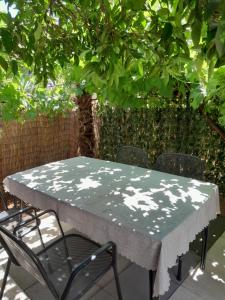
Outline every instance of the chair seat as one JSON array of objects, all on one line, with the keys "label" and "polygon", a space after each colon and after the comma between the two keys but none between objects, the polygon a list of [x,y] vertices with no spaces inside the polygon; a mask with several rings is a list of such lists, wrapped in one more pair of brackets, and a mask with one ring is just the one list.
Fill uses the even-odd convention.
[{"label": "chair seat", "polygon": [[[61,296],[65,288],[68,279],[71,273],[72,268],[94,253],[99,247],[97,244],[82,236],[75,234],[67,234],[65,239],[61,238],[48,246],[38,254],[38,256],[49,278],[52,282],[60,296]],[[100,255],[77,275],[75,282],[70,291],[70,293],[67,299],[78,299],[92,286],[94,282],[110,268],[112,263],[112,257],[110,252],[105,252]]]},{"label": "chair seat", "polygon": [[17,208],[10,208],[10,209],[2,211],[1,213],[0,211],[0,222],[4,222],[6,220],[11,216],[16,213],[19,209]]}]

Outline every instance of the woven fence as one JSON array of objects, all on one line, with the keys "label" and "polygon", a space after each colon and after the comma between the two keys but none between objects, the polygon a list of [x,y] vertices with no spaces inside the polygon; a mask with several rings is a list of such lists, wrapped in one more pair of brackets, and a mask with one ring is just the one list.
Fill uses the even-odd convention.
[{"label": "woven fence", "polygon": [[79,124],[77,114],[75,111],[66,116],[59,116],[49,120],[47,117],[39,117],[35,120],[26,121],[22,125],[16,122],[2,123],[1,129],[0,146],[0,177],[1,181],[8,175],[23,170],[27,169],[53,161],[69,158],[79,154]]}]

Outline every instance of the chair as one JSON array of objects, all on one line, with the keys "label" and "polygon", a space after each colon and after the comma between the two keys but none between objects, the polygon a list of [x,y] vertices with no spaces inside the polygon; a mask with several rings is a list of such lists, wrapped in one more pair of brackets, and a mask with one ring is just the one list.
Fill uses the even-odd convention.
[{"label": "chair", "polygon": [[[36,209],[33,207],[28,207],[21,209],[17,208],[13,207],[15,208],[7,209],[4,211],[0,212],[0,222],[1,226],[5,226],[3,227],[8,229],[7,230],[12,231],[19,225],[23,223],[23,214],[24,214],[29,217],[34,217],[32,216],[36,214]],[[3,278],[0,293],[0,299],[2,299],[9,271],[10,265],[8,262],[6,268]],[[30,232],[38,227],[40,223],[38,219],[37,219],[35,225],[25,229],[23,232],[20,232],[20,238],[21,238]],[[39,232],[39,233],[41,241],[42,241],[42,239],[40,231]]]},{"label": "chair", "polygon": [[[200,180],[204,180],[204,176],[205,164],[201,159],[193,155],[178,153],[163,153],[158,157],[154,166],[155,170],[173,174],[176,175]],[[204,269],[205,267],[205,263],[207,247],[208,231],[208,226],[203,231],[203,239],[201,259],[201,268]],[[180,256],[178,259],[178,265],[177,280],[182,280],[182,261]]]},{"label": "chair", "polygon": [[203,180],[204,178],[204,172],[205,166],[204,161],[195,156],[187,154],[175,153],[162,153],[157,159],[155,164],[154,169],[168,173],[169,173],[180,176],[188,177],[196,179]]},{"label": "chair", "polygon": [[[119,300],[122,300],[122,298],[116,264],[116,247],[113,242],[109,242],[101,247],[96,243],[78,234],[69,234],[65,235],[63,231],[57,215],[53,210],[49,210],[40,213],[21,224],[16,227],[13,234],[0,225],[0,239],[5,249],[9,255],[9,259],[7,265],[9,270],[11,262],[22,267],[38,280],[41,284],[48,288],[55,299],[67,300],[71,299],[76,300],[81,298],[93,284],[105,274],[111,267],[113,268]],[[39,253],[34,253],[21,239],[16,236],[17,232],[30,223],[34,222],[38,217],[38,219],[47,214],[54,214],[60,230],[61,236],[47,244]]]},{"label": "chair", "polygon": [[[15,204],[11,207],[8,206],[8,203],[4,196],[2,192],[0,190],[0,201],[4,210],[0,212],[0,224],[5,224],[3,225],[9,229],[7,230],[12,230],[12,229],[23,221],[22,216],[25,213],[31,217],[35,216],[36,215],[37,209],[31,206],[25,207],[23,207],[23,202],[19,199],[13,196],[13,204]],[[32,230],[38,228],[39,224],[39,220],[37,218],[37,223],[32,229]],[[24,235],[28,232],[30,232],[31,228],[29,228],[26,232],[25,234],[23,231],[23,235]]]},{"label": "chair", "polygon": [[3,220],[10,218],[11,215],[13,215],[22,208],[22,201],[18,199],[17,198],[12,196],[13,200],[13,206],[11,207],[8,206],[8,202],[5,198],[2,191],[0,191],[0,202],[2,206],[3,210],[4,211],[0,212],[0,223],[3,222],[5,221]]},{"label": "chair", "polygon": [[129,164],[127,165],[132,165],[144,168],[148,168],[149,164],[148,157],[147,153],[143,150],[137,147],[129,146],[120,146],[117,152],[116,161],[120,163]]}]

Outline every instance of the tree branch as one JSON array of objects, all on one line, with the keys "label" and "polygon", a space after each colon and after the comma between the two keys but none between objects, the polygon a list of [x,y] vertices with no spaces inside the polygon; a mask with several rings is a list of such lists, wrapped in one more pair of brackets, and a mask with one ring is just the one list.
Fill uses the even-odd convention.
[{"label": "tree branch", "polygon": [[201,115],[203,115],[206,120],[207,123],[211,129],[219,135],[221,139],[225,142],[225,132],[217,123],[217,122],[210,117],[209,116],[204,110],[203,107],[204,107],[203,105],[199,107],[199,111]]}]

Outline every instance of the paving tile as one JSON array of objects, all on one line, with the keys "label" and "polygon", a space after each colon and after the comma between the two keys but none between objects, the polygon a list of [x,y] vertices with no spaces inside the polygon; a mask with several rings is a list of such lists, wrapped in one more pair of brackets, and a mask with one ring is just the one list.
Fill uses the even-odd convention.
[{"label": "paving tile", "polygon": [[225,239],[219,239],[212,248],[208,251],[207,255],[207,259],[214,260],[218,262],[219,263],[224,263],[225,257]]},{"label": "paving tile", "polygon": [[82,298],[82,300],[85,300],[94,299],[95,296],[100,293],[100,292],[102,288],[96,285],[94,285]]},{"label": "paving tile", "polygon": [[215,280],[217,280],[225,284],[225,256],[223,256],[224,260],[222,261],[216,258],[217,259],[211,260],[208,258],[206,263],[206,267],[205,271]]},{"label": "paving tile", "polygon": [[[176,290],[175,294],[173,294],[171,298],[168,299],[172,300],[204,300],[204,299],[194,294],[189,290],[181,286]],[[161,296],[160,299],[161,300]]]},{"label": "paving tile", "polygon": [[13,264],[12,264],[10,268],[10,274],[13,279],[19,287],[23,290],[24,290],[29,287],[33,285],[36,281],[36,279],[32,276],[25,270],[21,267],[17,266]]},{"label": "paving tile", "polygon": [[[121,273],[119,277],[120,279],[121,287],[123,298],[125,300],[145,300],[149,299],[149,294],[148,296],[149,291],[148,278],[148,271],[134,264],[131,265],[131,266],[127,268],[124,272]],[[115,282],[114,280],[108,284],[105,288],[106,292],[107,292],[113,296],[117,295]]]},{"label": "paving tile", "polygon": [[[9,275],[8,278],[4,293],[2,300],[13,300],[11,299],[18,300],[28,300],[29,298],[24,292],[14,281]],[[1,287],[3,277],[4,275],[4,271],[5,271],[1,266],[0,271],[0,285]]]},{"label": "paving tile", "polygon": [[25,292],[28,297],[33,300],[55,300],[54,298],[51,294],[48,289],[44,287],[40,284],[37,281],[37,283],[26,289]]},{"label": "paving tile", "polygon": [[[171,288],[169,292],[160,298],[160,300],[166,300],[171,296],[171,300],[220,300],[225,299],[225,258],[225,232],[208,252],[206,264],[206,270],[203,274],[201,270],[193,268],[199,260],[198,256],[191,252],[186,255],[183,260],[183,267],[184,279],[189,273],[190,268],[192,273],[182,284],[178,289],[180,283],[176,281],[175,277],[177,269],[176,266],[170,270],[171,278]],[[149,294],[148,271],[135,265],[119,255],[118,262],[122,292],[125,300],[145,300],[149,299]],[[4,300],[25,300],[29,299],[36,300],[52,300],[53,298],[47,289],[42,287],[39,283],[35,282],[26,272],[17,267],[13,267],[11,271],[12,276],[15,280],[10,279],[7,285]],[[113,276],[113,272],[110,272],[104,276],[81,300],[118,300],[115,283]],[[54,219],[51,217],[47,217],[42,224],[42,231],[46,242],[52,240],[58,233]],[[27,238],[30,247],[37,251],[40,247],[37,241],[39,240],[37,233],[31,233],[31,236]],[[4,251],[0,251],[0,267],[4,266],[7,260],[7,256]],[[62,223],[64,230],[68,232],[72,232],[76,231],[68,224]],[[17,284],[25,289],[25,294],[16,284]],[[172,296],[173,290],[177,290]],[[1,269],[0,268],[0,280],[1,278]]]},{"label": "paving tile", "polygon": [[225,284],[214,278],[209,274],[206,272],[201,271],[200,268],[196,268],[192,275],[187,278],[183,283],[183,287],[184,287],[199,297],[205,300],[220,300],[224,299],[225,291]]},{"label": "paving tile", "polygon": [[[34,300],[54,300],[54,298],[48,290],[48,289],[42,286],[37,281],[37,283],[25,290],[26,295],[31,299]],[[88,299],[97,300],[114,300],[114,297],[108,293],[103,289],[96,285],[95,285],[80,299],[83,300],[90,300]]]},{"label": "paving tile", "polygon": [[[92,300],[116,300],[118,299],[114,297],[109,294],[103,290],[102,289],[99,293],[89,299]],[[83,300],[83,298],[80,299]]]},{"label": "paving tile", "polygon": [[213,278],[225,283],[225,235],[224,233],[221,237],[213,246],[208,252],[206,262],[206,272],[210,274]]},{"label": "paving tile", "polygon": [[[114,274],[112,269],[111,269],[97,282],[98,286],[103,287],[104,287],[110,283],[113,279],[114,281]],[[127,259],[120,255],[118,255],[117,263],[118,269],[118,273],[120,273],[122,272],[129,267],[132,263]]]}]

